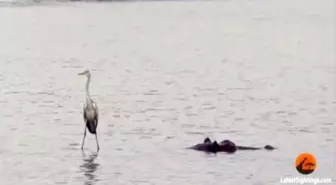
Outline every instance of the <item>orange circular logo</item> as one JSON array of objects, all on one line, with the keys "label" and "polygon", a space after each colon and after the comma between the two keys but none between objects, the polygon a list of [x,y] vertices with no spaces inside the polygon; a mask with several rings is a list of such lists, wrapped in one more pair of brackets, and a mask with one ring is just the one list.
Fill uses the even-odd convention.
[{"label": "orange circular logo", "polygon": [[317,165],[315,157],[311,154],[307,153],[301,153],[301,154],[297,156],[295,163],[296,169],[297,169],[299,173],[304,174],[306,175],[311,173],[316,169],[316,165]]}]

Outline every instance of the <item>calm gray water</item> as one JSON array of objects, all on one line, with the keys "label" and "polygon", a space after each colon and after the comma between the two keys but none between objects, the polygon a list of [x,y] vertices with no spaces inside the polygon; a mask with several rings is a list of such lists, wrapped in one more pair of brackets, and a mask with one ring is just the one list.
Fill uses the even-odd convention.
[{"label": "calm gray water", "polygon": [[[335,157],[334,38],[334,2],[330,0],[226,0],[222,1],[162,1],[98,3],[48,3],[24,5],[20,4],[12,5],[3,1],[0,9],[0,185],[42,185],[46,184],[95,185],[170,185],[249,184],[262,185],[280,184],[280,177],[301,176],[293,166],[297,155],[303,152],[313,153],[317,160],[317,169],[310,177],[333,177],[335,173]],[[85,78],[76,74],[90,68],[92,75],[91,93],[100,110],[98,131],[101,149],[97,155],[94,136],[88,134],[84,154],[80,149],[84,128],[82,110],[85,99],[84,89]],[[269,144],[279,147],[277,151],[241,151],[231,155],[224,154],[210,155],[184,149],[203,140],[207,136],[217,140],[230,139],[242,145],[259,146]]]}]

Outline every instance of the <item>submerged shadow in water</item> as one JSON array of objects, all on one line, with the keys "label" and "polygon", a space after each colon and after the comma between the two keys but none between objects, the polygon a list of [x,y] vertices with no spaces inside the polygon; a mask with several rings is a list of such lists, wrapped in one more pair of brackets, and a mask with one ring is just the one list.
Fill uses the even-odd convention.
[{"label": "submerged shadow in water", "polygon": [[98,153],[97,152],[91,153],[91,154],[87,156],[84,152],[83,150],[82,152],[83,159],[83,163],[80,167],[81,170],[84,174],[84,185],[94,185],[98,180],[96,175],[96,171],[99,166],[99,164],[97,163],[95,163],[95,159],[98,157]]}]

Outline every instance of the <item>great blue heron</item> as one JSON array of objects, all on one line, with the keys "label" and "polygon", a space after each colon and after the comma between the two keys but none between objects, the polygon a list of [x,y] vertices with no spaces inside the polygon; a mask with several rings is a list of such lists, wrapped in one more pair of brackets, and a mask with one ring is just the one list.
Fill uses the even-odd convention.
[{"label": "great blue heron", "polygon": [[89,70],[87,68],[84,72],[77,74],[80,75],[84,75],[87,77],[86,88],[85,87],[86,95],[86,103],[84,104],[83,113],[85,125],[84,130],[84,135],[83,137],[81,149],[83,150],[83,148],[86,136],[86,128],[88,129],[90,133],[95,135],[97,147],[97,150],[99,150],[99,145],[97,136],[98,116],[98,107],[96,103],[91,99],[89,92],[89,86],[91,78],[91,75]]}]

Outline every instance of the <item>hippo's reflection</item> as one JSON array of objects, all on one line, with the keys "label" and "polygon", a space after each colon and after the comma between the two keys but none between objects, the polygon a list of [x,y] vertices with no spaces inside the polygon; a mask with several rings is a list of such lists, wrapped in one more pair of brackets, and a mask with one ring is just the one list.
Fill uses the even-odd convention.
[{"label": "hippo's reflection", "polygon": [[80,167],[82,172],[83,172],[85,177],[84,181],[84,185],[93,185],[98,181],[95,173],[100,164],[96,163],[95,164],[95,160],[98,156],[98,153],[92,153],[88,156],[86,156],[84,152],[82,153],[83,157],[83,163]]}]

